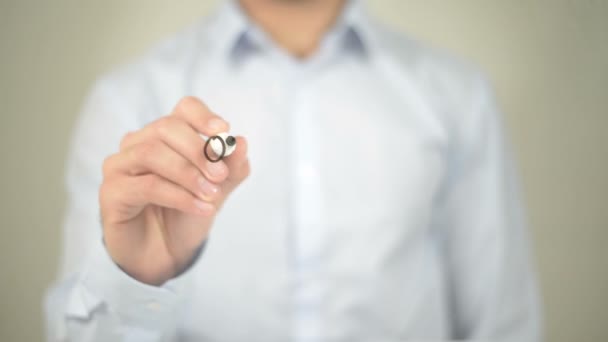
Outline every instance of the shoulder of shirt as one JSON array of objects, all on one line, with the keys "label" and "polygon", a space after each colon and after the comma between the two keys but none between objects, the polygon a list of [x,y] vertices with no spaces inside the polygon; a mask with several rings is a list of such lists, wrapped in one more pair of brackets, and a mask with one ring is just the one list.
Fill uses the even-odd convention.
[{"label": "shoulder of shirt", "polygon": [[375,42],[378,46],[379,63],[383,65],[386,78],[391,80],[394,86],[405,91],[414,92],[429,109],[426,113],[440,126],[444,126],[451,130],[474,123],[480,119],[479,114],[475,109],[479,102],[492,97],[492,89],[483,71],[473,63],[456,55],[434,46],[414,39],[405,33],[399,32],[383,24],[374,24]]},{"label": "shoulder of shirt", "polygon": [[446,50],[415,39],[406,33],[398,31],[385,24],[375,23],[374,27],[375,37],[384,58],[392,65],[402,70],[410,77],[415,77],[420,84],[425,84],[439,90],[460,92],[467,89],[469,90],[487,83],[485,73],[476,65],[470,61]]},{"label": "shoulder of shirt", "polygon": [[493,91],[483,71],[472,62],[436,47],[416,40],[404,33],[399,32],[381,24],[375,26],[375,33],[380,71],[384,73],[384,78],[392,82],[393,87],[406,93],[420,105],[419,116],[440,136],[444,136],[455,146],[469,146],[464,142],[484,132],[482,124],[494,119],[498,111],[481,109],[487,104],[493,101]]}]

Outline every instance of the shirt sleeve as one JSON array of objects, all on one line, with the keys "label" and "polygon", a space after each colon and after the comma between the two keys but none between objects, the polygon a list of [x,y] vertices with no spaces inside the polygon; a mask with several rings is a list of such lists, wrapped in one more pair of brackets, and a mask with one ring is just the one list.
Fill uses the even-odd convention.
[{"label": "shirt sleeve", "polygon": [[441,233],[441,243],[448,276],[453,338],[492,341],[539,341],[541,332],[539,298],[519,191],[512,161],[506,145],[500,121],[500,115],[487,82],[479,78],[474,82],[472,104],[469,110],[457,119],[452,149],[448,154],[448,170],[445,182],[439,197],[435,224]]},{"label": "shirt sleeve", "polygon": [[148,341],[171,340],[176,327],[175,316],[181,300],[187,272],[159,287],[146,285],[132,278],[124,272],[112,261],[103,244],[98,205],[98,189],[102,179],[101,168],[104,158],[118,151],[120,139],[126,132],[137,129],[143,125],[137,119],[137,109],[135,104],[122,99],[138,100],[122,92],[112,80],[104,79],[97,83],[87,101],[77,123],[68,159],[66,180],[68,200],[63,229],[63,246],[59,272],[56,283],[48,289],[45,302],[47,341],[115,341],[119,340]]}]

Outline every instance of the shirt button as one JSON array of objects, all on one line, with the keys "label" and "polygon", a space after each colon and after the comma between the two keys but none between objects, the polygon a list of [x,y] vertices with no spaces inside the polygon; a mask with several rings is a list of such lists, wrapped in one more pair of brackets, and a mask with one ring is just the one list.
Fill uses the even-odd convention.
[{"label": "shirt button", "polygon": [[150,311],[156,312],[160,311],[162,307],[160,303],[156,301],[152,300],[147,303],[146,306]]}]

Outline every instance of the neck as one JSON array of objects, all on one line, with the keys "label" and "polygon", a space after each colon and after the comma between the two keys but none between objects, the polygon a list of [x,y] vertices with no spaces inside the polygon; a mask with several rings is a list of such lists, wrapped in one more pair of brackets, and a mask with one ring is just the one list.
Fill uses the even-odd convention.
[{"label": "neck", "polygon": [[346,0],[239,0],[242,8],[253,21],[267,32],[276,43],[291,54],[299,58],[305,58],[313,54],[317,49],[324,35],[336,21],[343,7]]}]

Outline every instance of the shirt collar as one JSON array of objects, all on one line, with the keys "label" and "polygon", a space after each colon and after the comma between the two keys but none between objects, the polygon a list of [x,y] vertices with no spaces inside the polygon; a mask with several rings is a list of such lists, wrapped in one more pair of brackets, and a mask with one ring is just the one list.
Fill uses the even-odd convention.
[{"label": "shirt collar", "polygon": [[[214,37],[222,37],[219,52],[229,60],[238,61],[263,48],[264,44],[269,44],[265,35],[246,15],[236,0],[228,0],[223,3],[213,21]],[[335,34],[344,51],[352,52],[362,56],[369,56],[372,52],[373,41],[371,24],[361,0],[349,0],[329,34]]]}]

